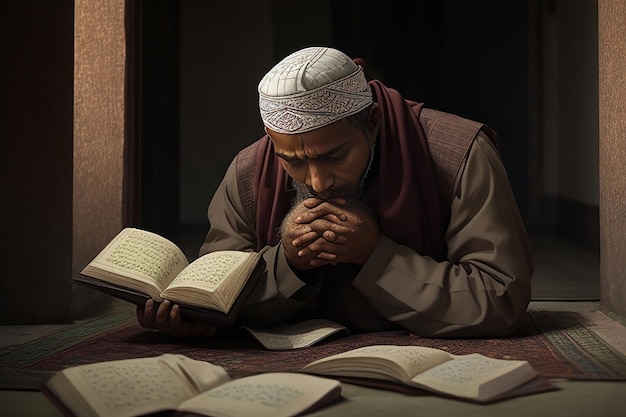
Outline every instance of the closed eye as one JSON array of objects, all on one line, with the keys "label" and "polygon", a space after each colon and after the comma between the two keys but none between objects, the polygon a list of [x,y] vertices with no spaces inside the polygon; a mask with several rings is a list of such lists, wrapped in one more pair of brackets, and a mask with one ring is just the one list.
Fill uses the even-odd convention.
[{"label": "closed eye", "polygon": [[299,162],[302,162],[302,159],[301,159],[296,156],[291,156],[283,154],[276,152],[276,156],[281,159],[285,162],[291,164]]},{"label": "closed eye", "polygon": [[342,152],[335,154],[326,156],[324,159],[326,159],[332,162],[340,162],[344,160],[347,155],[347,152]]},{"label": "closed eye", "polygon": [[289,166],[296,167],[303,165],[305,162],[304,160],[295,158],[297,159],[289,160],[285,160],[285,161]]}]

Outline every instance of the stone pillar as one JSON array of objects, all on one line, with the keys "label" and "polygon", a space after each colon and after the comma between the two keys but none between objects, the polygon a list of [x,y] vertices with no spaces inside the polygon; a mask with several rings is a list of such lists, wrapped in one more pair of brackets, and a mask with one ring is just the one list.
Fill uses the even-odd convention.
[{"label": "stone pillar", "polygon": [[[73,228],[72,273],[77,274],[123,227],[123,202],[125,114],[125,63],[126,55],[125,32],[125,0],[75,0],[74,67],[74,139]],[[75,287],[73,293],[73,317],[80,317],[102,308],[110,298],[80,287]]]},{"label": "stone pillar", "polygon": [[600,185],[600,239],[601,261],[601,305],[604,310],[626,317],[626,230],[626,156],[626,56],[624,52],[626,48],[626,0],[598,0],[599,59]]}]

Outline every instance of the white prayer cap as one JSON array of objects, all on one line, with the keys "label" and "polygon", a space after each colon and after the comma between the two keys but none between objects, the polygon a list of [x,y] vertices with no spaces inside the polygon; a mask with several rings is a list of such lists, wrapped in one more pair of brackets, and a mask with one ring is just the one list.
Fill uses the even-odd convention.
[{"label": "white prayer cap", "polygon": [[279,133],[298,134],[313,130],[327,125],[358,112],[372,103],[372,93],[361,67],[345,54],[335,49],[324,47],[309,47],[291,54],[274,66],[261,80],[258,87],[260,113],[265,126]]}]

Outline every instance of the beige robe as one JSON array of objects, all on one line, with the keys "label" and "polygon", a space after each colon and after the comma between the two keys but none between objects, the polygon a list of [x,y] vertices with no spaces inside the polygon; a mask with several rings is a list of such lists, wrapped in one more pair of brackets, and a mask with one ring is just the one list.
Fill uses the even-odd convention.
[{"label": "beige robe", "polygon": [[[482,337],[508,334],[517,328],[530,300],[533,264],[529,241],[501,159],[490,141],[479,132],[455,181],[456,196],[451,203],[451,218],[445,237],[448,247],[447,262],[437,262],[383,235],[369,260],[360,268],[354,265],[343,265],[309,273],[307,277],[297,276],[287,264],[281,244],[263,249],[263,256],[267,264],[264,277],[251,295],[241,316],[242,323],[254,326],[268,326],[296,318],[323,317],[335,320],[355,330],[370,331],[396,327],[402,327],[422,336],[435,337]],[[209,205],[208,216],[211,227],[199,254],[221,249],[254,250],[256,242],[255,231],[246,217],[237,189],[236,168],[234,160]]]}]

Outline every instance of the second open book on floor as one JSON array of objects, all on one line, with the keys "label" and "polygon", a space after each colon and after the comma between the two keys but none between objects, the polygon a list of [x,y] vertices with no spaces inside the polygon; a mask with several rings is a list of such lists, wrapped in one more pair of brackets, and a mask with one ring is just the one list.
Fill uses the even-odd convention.
[{"label": "second open book on floor", "polygon": [[[347,382],[379,388],[407,392],[416,389],[424,390],[478,402],[487,402],[522,394],[555,389],[548,382],[539,380],[516,392],[515,389],[534,379],[538,374],[527,361],[519,360],[497,359],[477,353],[457,355],[439,349],[419,346],[384,345],[367,346],[325,357],[306,365],[301,371],[340,379]],[[333,335],[343,335],[349,331],[344,327],[329,320],[316,319],[289,325],[283,325],[268,329],[256,329],[244,328],[267,349],[274,350],[298,349],[311,346]]]}]

